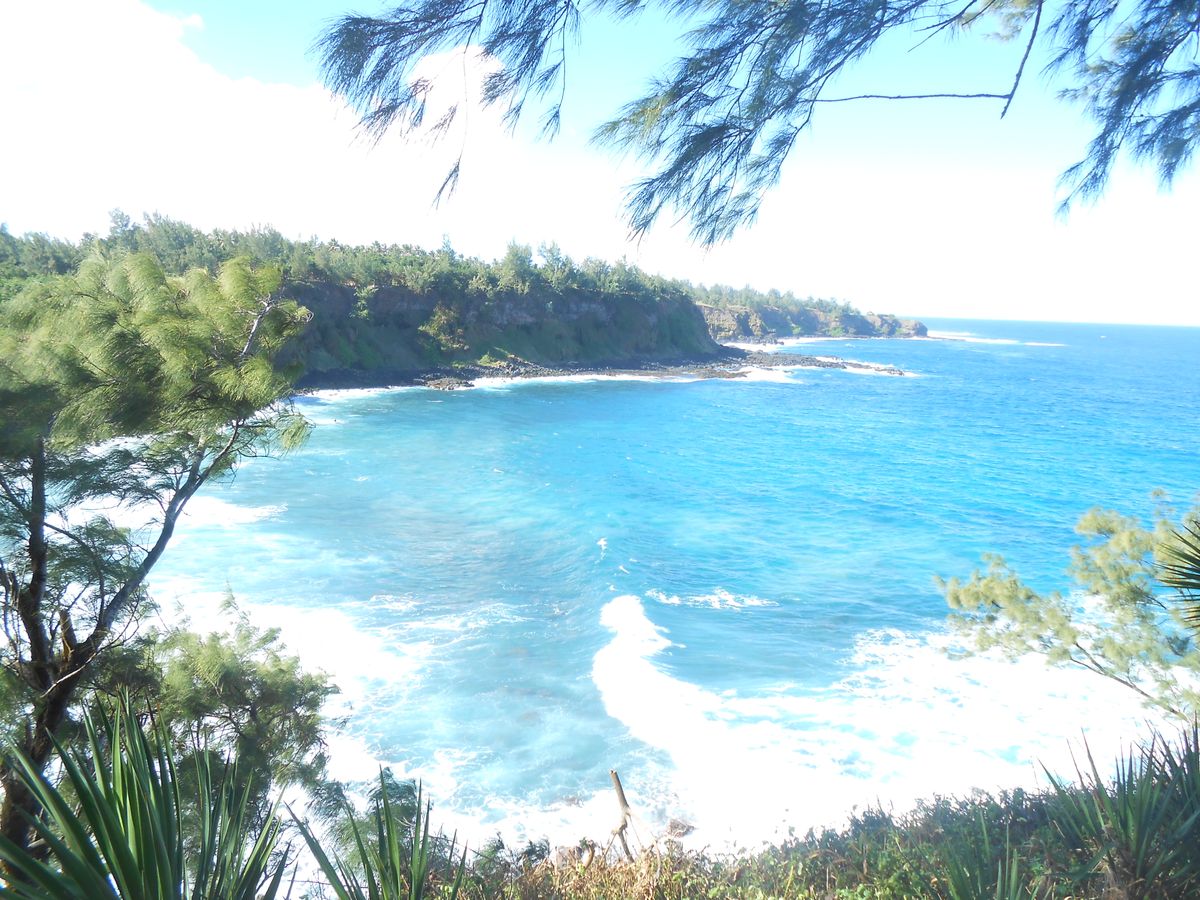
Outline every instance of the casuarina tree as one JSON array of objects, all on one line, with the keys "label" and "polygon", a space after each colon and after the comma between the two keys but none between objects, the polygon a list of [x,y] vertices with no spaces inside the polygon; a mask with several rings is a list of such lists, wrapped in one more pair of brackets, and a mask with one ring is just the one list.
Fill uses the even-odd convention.
[{"label": "casuarina tree", "polygon": [[[586,24],[604,16],[625,21],[648,9],[657,9],[679,25],[681,47],[667,46],[662,74],[597,131],[600,143],[634,152],[650,171],[630,189],[626,208],[633,233],[644,233],[665,209],[674,209],[690,221],[693,237],[711,245],[754,218],[765,191],[778,181],[781,166],[822,105],[856,101],[952,98],[995,103],[1001,115],[1007,112],[1032,60],[1057,75],[1064,96],[1082,103],[1098,126],[1084,159],[1065,174],[1071,198],[1099,194],[1122,150],[1155,165],[1167,183],[1190,159],[1200,138],[1200,2],[1074,0],[1052,3],[1041,0],[725,0],[575,0],[464,2],[457,0],[412,0],[377,16],[347,15],[333,23],[318,41],[327,84],[359,110],[365,130],[376,137],[392,127],[406,133],[423,126],[433,83],[416,68],[428,54],[468,46],[478,47],[498,63],[484,83],[483,102],[501,104],[514,124],[528,106],[541,107],[544,128],[553,134],[559,124],[570,54]],[[899,93],[888,89],[843,91],[838,79],[893,35],[924,53],[937,53],[933,38],[954,32],[999,35],[1013,40],[1012,67],[990,91],[963,87],[948,69],[943,87],[928,93]],[[453,105],[432,127],[442,131],[459,110]],[[460,167],[455,164],[442,188],[452,187]]]},{"label": "casuarina tree", "polygon": [[[278,295],[278,273],[254,269],[244,260],[229,261],[215,277],[203,270],[168,278],[153,257],[133,254],[108,259],[96,254],[83,263],[77,273],[35,281],[0,306],[0,605],[4,642],[0,650],[5,736],[36,771],[44,769],[55,743],[73,727],[72,712],[83,691],[119,653],[148,609],[147,578],[167,547],[189,501],[205,483],[230,473],[241,459],[291,447],[303,438],[308,427],[289,402],[290,378],[273,364],[277,352],[307,322],[307,311]],[[28,845],[36,800],[9,760],[0,763],[0,833],[18,846]]]}]

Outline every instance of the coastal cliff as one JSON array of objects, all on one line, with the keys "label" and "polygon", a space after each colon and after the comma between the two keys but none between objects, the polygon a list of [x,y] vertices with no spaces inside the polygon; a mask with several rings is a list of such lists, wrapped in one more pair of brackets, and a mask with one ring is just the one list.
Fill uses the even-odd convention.
[{"label": "coastal cliff", "polygon": [[513,292],[491,298],[465,296],[433,291],[419,293],[400,287],[380,287],[364,298],[346,285],[326,284],[289,284],[286,292],[312,311],[313,321],[297,342],[286,360],[302,368],[301,386],[410,381],[424,374],[470,370],[474,374],[503,374],[524,367],[625,366],[716,359],[724,350],[710,335],[700,309],[682,292],[633,293],[580,290]]},{"label": "coastal cliff", "polygon": [[402,286],[379,287],[367,292],[336,283],[297,283],[286,286],[286,292],[312,311],[312,322],[286,359],[301,369],[300,387],[337,387],[420,382],[452,387],[483,376],[528,376],[587,370],[665,370],[679,366],[717,370],[720,366],[778,364],[757,353],[753,362],[745,353],[723,345],[728,342],[768,343],[791,336],[905,337],[925,334],[923,323],[843,309],[713,306],[698,303],[676,285],[660,284],[652,291],[593,290],[573,287],[557,290],[543,283],[536,291],[510,291],[483,296],[433,290],[418,292]]},{"label": "coastal cliff", "polygon": [[116,212],[110,234],[73,244],[35,235],[16,238],[0,226],[0,303],[30,279],[74,270],[87,254],[145,253],[154,257],[165,273],[176,275],[198,268],[214,274],[234,256],[277,271],[283,280],[278,295],[298,301],[313,314],[307,329],[279,357],[303,387],[369,386],[510,375],[605,369],[663,369],[675,365],[726,367],[746,360],[724,343],[768,343],[792,336],[894,337],[925,334],[924,325],[886,315],[862,314],[843,301],[719,285],[702,285],[647,273],[625,261],[573,260],[553,245],[510,245],[503,258],[489,262],[459,254],[447,244],[436,250],[397,245],[346,246],[336,241],[291,241],[272,229],[206,232],[155,214],[138,225]]},{"label": "coastal cliff", "polygon": [[882,337],[923,337],[927,335],[927,327],[918,320],[902,319],[890,314],[859,313],[852,310],[832,310],[801,306],[784,307],[771,305],[745,306],[716,306],[698,303],[711,337],[720,342],[770,342],[789,337],[811,336]]}]

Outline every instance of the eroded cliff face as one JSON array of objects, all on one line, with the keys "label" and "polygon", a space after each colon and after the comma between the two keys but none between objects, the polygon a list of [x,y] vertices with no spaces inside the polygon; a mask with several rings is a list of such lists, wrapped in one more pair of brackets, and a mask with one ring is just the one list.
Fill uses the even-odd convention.
[{"label": "eroded cliff face", "polygon": [[411,372],[469,362],[501,362],[511,357],[538,364],[586,365],[718,356],[722,349],[710,336],[702,311],[686,296],[670,295],[651,297],[617,293],[598,293],[568,290],[550,295],[512,293],[496,297],[449,296],[435,291],[419,293],[389,286],[361,293],[344,284],[292,284],[286,292],[313,312],[312,322],[288,359],[309,375],[345,370]]},{"label": "eroded cliff face", "polygon": [[918,320],[904,319],[888,314],[833,312],[811,308],[785,309],[770,306],[754,307],[718,307],[699,305],[711,336],[719,342],[767,342],[794,336],[910,337],[922,337],[927,335],[926,326]]},{"label": "eroded cliff face", "polygon": [[417,292],[400,287],[357,289],[352,285],[311,282],[289,284],[285,292],[312,311],[312,323],[282,361],[300,369],[300,385],[408,380],[419,373],[470,365],[503,368],[510,364],[575,367],[629,365],[715,358],[725,352],[718,342],[767,341],[798,335],[899,336],[924,335],[924,325],[890,316],[803,308],[751,307],[715,307],[698,305],[682,291],[647,293],[577,290],[477,294],[436,290]]}]

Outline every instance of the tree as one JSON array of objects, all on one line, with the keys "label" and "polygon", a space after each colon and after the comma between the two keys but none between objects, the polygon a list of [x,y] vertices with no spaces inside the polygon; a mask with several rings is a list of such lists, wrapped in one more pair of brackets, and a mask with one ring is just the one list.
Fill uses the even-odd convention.
[{"label": "tree", "polygon": [[[1163,517],[1151,531],[1135,520],[1112,511],[1094,509],[1083,516],[1076,529],[1089,543],[1073,550],[1070,571],[1077,588],[1071,592],[1042,594],[1027,586],[999,555],[985,556],[986,570],[974,572],[965,582],[955,578],[942,583],[955,621],[973,637],[977,650],[999,648],[1012,655],[1040,653],[1052,664],[1077,666],[1131,688],[1148,703],[1190,722],[1200,710],[1200,652],[1196,632],[1188,627],[1187,609],[1174,602],[1159,582],[1170,580],[1188,551],[1180,535],[1197,535],[1194,517],[1186,518],[1182,531],[1173,530]],[[1194,557],[1192,577],[1200,573],[1200,557]]]},{"label": "tree", "polygon": [[502,289],[521,294],[528,294],[542,279],[532,259],[532,251],[530,247],[513,242],[508,245],[505,256],[498,264],[499,285]]},{"label": "tree", "polygon": [[[501,64],[484,82],[483,102],[505,104],[507,120],[515,125],[529,101],[544,100],[543,132],[553,135],[559,125],[569,55],[585,13],[624,19],[653,6],[678,20],[688,48],[641,97],[630,102],[596,134],[601,143],[634,152],[654,171],[633,186],[626,202],[632,232],[643,234],[667,207],[689,218],[693,237],[711,245],[755,217],[764,192],[777,182],[783,162],[821,104],[878,99],[962,98],[992,100],[1006,114],[1036,46],[1050,55],[1049,69],[1068,79],[1062,95],[1084,104],[1099,127],[1083,160],[1064,175],[1073,197],[1099,194],[1121,150],[1154,164],[1166,183],[1190,160],[1200,133],[1200,74],[1195,61],[1200,31],[1200,2],[1139,0],[1124,5],[1103,0],[1068,0],[1055,6],[1040,0],[901,0],[716,0],[605,0],[526,3],[519,0],[467,3],[456,0],[413,0],[379,17],[348,15],[334,22],[318,41],[326,83],[358,109],[365,132],[377,137],[393,126],[406,134],[422,126],[431,82],[415,75],[415,66],[428,54],[476,43]],[[987,29],[1022,41],[1009,85],[990,93],[836,94],[837,78],[891,34],[904,35],[920,46],[937,34]],[[458,160],[441,189],[453,188],[462,160]],[[457,111],[453,106],[434,130],[443,131]]]},{"label": "tree", "polygon": [[150,689],[142,700],[153,709],[155,720],[174,743],[179,759],[203,755],[238,759],[239,790],[248,792],[251,808],[263,816],[269,806],[268,795],[273,788],[296,784],[312,791],[326,781],[323,704],[337,690],[324,674],[303,671],[300,659],[284,652],[278,629],[255,628],[229,597],[222,609],[232,625],[222,632],[203,635],[178,625],[149,639],[147,663],[154,669]]},{"label": "tree", "polygon": [[[149,606],[145,580],[162,555],[190,498],[208,481],[230,473],[239,459],[293,446],[306,435],[307,425],[289,403],[290,378],[272,365],[277,352],[307,321],[307,311],[278,297],[278,273],[252,270],[245,260],[229,261],[215,278],[200,269],[169,279],[151,256],[130,255],[109,259],[95,254],[75,274],[34,282],[0,307],[0,610],[5,644],[0,650],[5,693],[15,711],[10,739],[38,772],[47,765],[55,739],[69,727],[72,707],[107,659],[119,657]],[[0,762],[0,834],[19,847],[27,845],[36,800],[9,761]]]}]

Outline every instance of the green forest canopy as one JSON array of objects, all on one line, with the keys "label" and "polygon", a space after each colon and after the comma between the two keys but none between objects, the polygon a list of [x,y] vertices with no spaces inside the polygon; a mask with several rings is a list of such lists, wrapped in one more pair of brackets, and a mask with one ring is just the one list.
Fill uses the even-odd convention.
[{"label": "green forest canopy", "polygon": [[529,247],[512,244],[504,258],[490,263],[456,253],[447,242],[435,252],[407,244],[346,245],[334,240],[291,241],[270,226],[243,231],[216,229],[209,233],[159,214],[147,215],[140,225],[122,212],[114,210],[108,235],[85,234],[78,244],[37,233],[15,236],[0,224],[0,299],[11,296],[27,277],[73,272],[92,249],[152,254],[168,274],[179,274],[196,267],[214,273],[227,260],[243,255],[257,265],[278,265],[287,283],[333,282],[368,292],[372,287],[395,286],[422,292],[436,286],[463,294],[493,295],[499,291],[527,292],[540,284],[606,291],[679,292],[699,303],[715,306],[764,306],[813,309],[835,314],[856,312],[848,302],[749,287],[709,286],[651,275],[623,261],[611,263],[590,257],[578,264],[551,244],[538,248],[538,261]]},{"label": "green forest canopy", "polygon": [[[543,365],[597,365],[709,358],[721,352],[699,307],[724,308],[738,312],[721,323],[722,340],[810,334],[892,334],[901,326],[897,319],[868,321],[846,302],[743,287],[708,286],[652,275],[622,260],[612,263],[593,258],[577,263],[552,244],[533,249],[513,243],[500,260],[489,262],[459,254],[447,244],[432,251],[409,245],[349,246],[334,240],[291,241],[272,228],[204,231],[157,214],[136,225],[123,213],[113,212],[110,232],[72,243],[37,234],[14,237],[0,226],[0,300],[13,297],[30,278],[71,273],[88,255],[148,254],[170,275],[198,269],[214,273],[230,259],[239,258],[280,271],[284,293],[312,310],[313,322],[280,361],[304,370],[303,386],[346,384],[346,378],[401,378],[458,364],[492,365],[514,360]],[[747,317],[747,308],[767,313]]]}]

